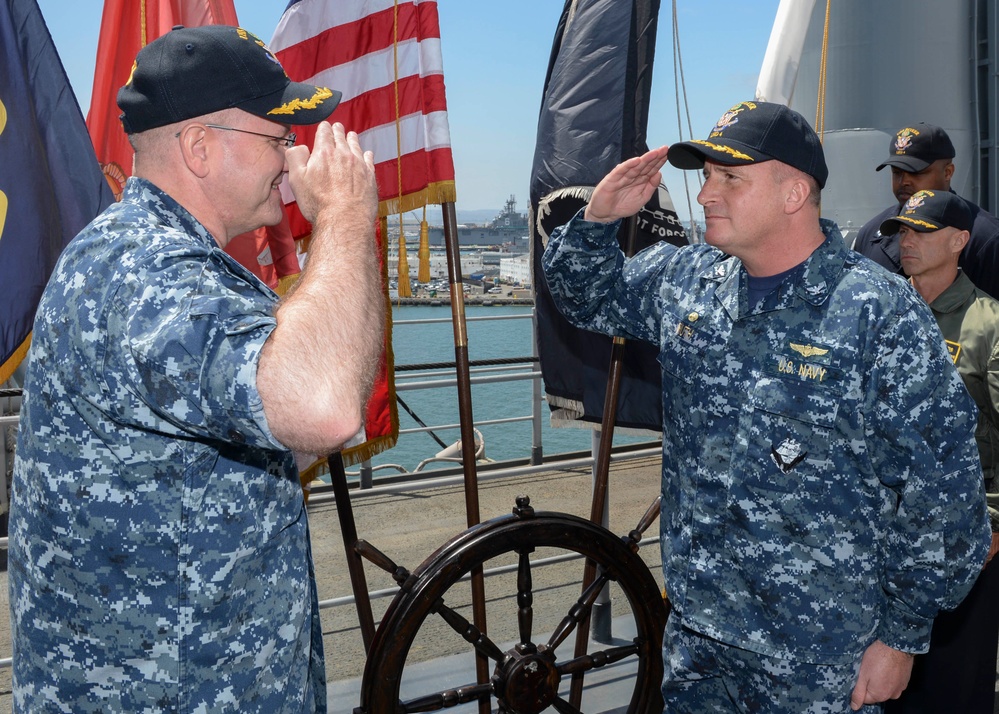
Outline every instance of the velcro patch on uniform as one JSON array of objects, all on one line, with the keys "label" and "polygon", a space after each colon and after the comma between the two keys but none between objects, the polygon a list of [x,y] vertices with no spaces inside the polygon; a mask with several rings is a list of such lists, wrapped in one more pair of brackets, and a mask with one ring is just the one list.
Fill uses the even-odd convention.
[{"label": "velcro patch on uniform", "polygon": [[788,473],[806,458],[807,454],[803,449],[800,443],[792,438],[788,437],[775,446],[771,445],[771,458],[784,475]]},{"label": "velcro patch on uniform", "polygon": [[949,340],[945,340],[948,352],[952,359],[954,364],[957,364],[960,355],[962,350],[961,343],[955,342]]}]

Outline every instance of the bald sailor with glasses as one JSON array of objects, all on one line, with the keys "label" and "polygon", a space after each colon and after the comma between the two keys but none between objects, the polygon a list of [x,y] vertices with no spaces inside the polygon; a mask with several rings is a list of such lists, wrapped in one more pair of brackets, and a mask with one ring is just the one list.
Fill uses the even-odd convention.
[{"label": "bald sailor with glasses", "polygon": [[[360,430],[383,339],[383,310],[374,238],[377,198],[372,154],[361,149],[357,135],[327,121],[341,96],[330,88],[292,82],[263,42],[239,27],[176,28],[139,51],[129,82],[118,94],[122,123],[135,151],[134,171],[121,200],[95,219],[66,248],[41,299],[35,322],[18,437],[9,532],[14,711],[184,711],[298,713],[327,711],[323,647],[307,520],[294,454],[328,454]],[[282,220],[281,184],[286,179],[313,231],[310,260],[296,289],[284,301],[222,250],[233,236]],[[314,148],[295,146],[295,126],[318,124]]]}]

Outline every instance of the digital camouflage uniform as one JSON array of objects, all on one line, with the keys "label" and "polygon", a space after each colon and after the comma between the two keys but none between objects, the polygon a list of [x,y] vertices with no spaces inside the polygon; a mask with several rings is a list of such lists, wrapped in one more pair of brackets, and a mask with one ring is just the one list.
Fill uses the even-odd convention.
[{"label": "digital camouflage uniform", "polygon": [[[929,652],[916,658],[909,685],[900,699],[885,706],[888,714],[917,714],[923,712],[993,712],[995,700],[996,662],[999,640],[999,561],[993,559],[978,577],[970,593],[955,610],[940,613],[934,623]],[[992,530],[999,533],[999,488],[996,479],[999,456],[999,303],[974,285],[965,272],[959,272],[957,279],[930,304],[956,368],[980,411],[976,439],[982,464]]]},{"label": "digital camouflage uniform", "polygon": [[326,694],[320,626],[304,502],[293,457],[269,432],[256,384],[256,367],[264,342],[274,328],[276,295],[220,249],[210,234],[188,212],[149,182],[132,178],[120,203],[114,204],[68,245],[44,293],[36,317],[22,410],[13,485],[9,559],[15,708],[24,712],[324,712]]},{"label": "digital camouflage uniform", "polygon": [[588,223],[580,214],[553,234],[543,258],[549,289],[568,320],[581,327],[660,345],[664,403],[661,535],[666,592],[684,626],[721,642],[774,657],[812,663],[849,664],[876,638],[902,651],[924,651],[937,609],[956,606],[973,583],[988,548],[988,523],[974,438],[977,413],[949,359],[927,307],[907,285],[845,248],[834,224],[823,222],[826,239],[796,274],[749,312],[745,274],[740,261],[704,244],[679,248],[659,243],[626,262],[614,237],[619,224]]}]

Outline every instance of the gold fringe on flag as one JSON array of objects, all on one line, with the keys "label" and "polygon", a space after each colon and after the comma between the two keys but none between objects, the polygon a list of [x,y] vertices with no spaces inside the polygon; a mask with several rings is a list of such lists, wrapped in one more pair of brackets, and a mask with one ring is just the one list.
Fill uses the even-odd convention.
[{"label": "gold fringe on flag", "polygon": [[[341,453],[345,468],[364,462],[396,445],[398,437],[398,422],[397,395],[394,379],[388,379],[387,405],[390,415],[390,422],[394,425],[393,433],[370,438],[361,444],[344,448]],[[385,368],[388,375],[394,374],[395,359],[392,344],[392,303],[387,290],[383,290],[383,307],[386,320],[385,327]],[[301,484],[307,503],[310,490],[314,482],[329,474],[329,466],[327,458],[323,457],[318,459],[300,473]],[[387,283],[388,279],[387,268],[388,243],[387,238],[380,241],[381,279]],[[388,233],[387,218],[379,218],[380,235],[387,237]]]},{"label": "gold fringe on flag", "polygon": [[400,233],[398,259],[398,296],[401,298],[407,298],[412,297],[412,292],[410,280],[405,238],[404,234]]},{"label": "gold fringe on flag", "polygon": [[0,384],[6,382],[13,374],[22,361],[26,358],[30,346],[33,332],[29,332],[21,344],[17,347],[6,361],[0,364]]},{"label": "gold fringe on flag", "polygon": [[426,219],[426,207],[424,207],[424,215],[420,225],[420,237],[418,255],[419,260],[418,275],[418,280],[421,284],[430,282],[430,259],[429,228]]},{"label": "gold fringe on flag", "polygon": [[416,210],[428,204],[454,203],[456,199],[456,191],[453,179],[430,184],[424,189],[402,196],[379,201],[379,216],[387,216]]},{"label": "gold fringe on flag", "polygon": [[278,279],[278,284],[274,291],[279,295],[283,297],[288,294],[291,289],[297,282],[301,276],[301,272],[283,276]]}]

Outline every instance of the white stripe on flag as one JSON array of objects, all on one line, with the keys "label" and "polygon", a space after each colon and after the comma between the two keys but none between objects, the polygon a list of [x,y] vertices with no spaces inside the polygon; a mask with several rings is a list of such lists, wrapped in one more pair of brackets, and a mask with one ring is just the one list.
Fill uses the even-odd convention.
[{"label": "white stripe on flag", "polygon": [[[381,51],[367,54],[353,61],[330,67],[303,81],[322,86],[332,87],[343,93],[342,102],[353,99],[369,91],[391,85],[395,79],[395,58],[391,47]],[[417,43],[416,39],[399,43],[398,50],[399,78],[443,74],[440,42],[436,37]]]},{"label": "white stripe on flag", "polygon": [[[300,0],[284,12],[276,28],[269,47],[275,53],[320,34],[330,28],[358,21],[367,16],[393,8],[396,0]],[[416,5],[430,0],[405,0],[399,4],[411,4]]]},{"label": "white stripe on flag", "polygon": [[401,118],[399,125],[400,148],[397,141],[396,124],[393,122],[374,127],[361,133],[359,139],[362,149],[373,151],[375,164],[395,159],[399,154],[403,155],[422,150],[433,150],[451,147],[446,112],[434,112],[424,116],[417,113]]}]

